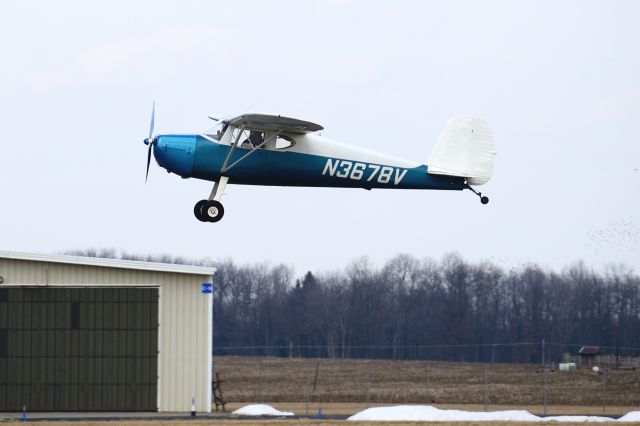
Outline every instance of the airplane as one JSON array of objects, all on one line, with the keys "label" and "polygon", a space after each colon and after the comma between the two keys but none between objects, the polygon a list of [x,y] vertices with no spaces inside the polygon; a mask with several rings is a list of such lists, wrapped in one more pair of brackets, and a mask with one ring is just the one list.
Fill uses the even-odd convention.
[{"label": "airplane", "polygon": [[169,172],[185,178],[196,178],[215,182],[208,198],[197,202],[194,207],[194,215],[201,222],[219,222],[224,214],[224,208],[220,200],[227,184],[278,186],[359,188],[370,190],[375,188],[398,189],[470,190],[478,196],[482,204],[488,204],[489,198],[471,186],[485,184],[492,176],[496,153],[490,128],[483,119],[475,117],[455,117],[447,124],[426,164],[402,159],[336,141],[320,135],[323,127],[314,123],[284,116],[251,113],[232,117],[208,116],[217,123],[212,128],[200,134],[164,134],[154,136],[155,102],[152,108],[149,136],[143,141],[148,147],[145,183],[148,178],[152,150],[157,163]]}]

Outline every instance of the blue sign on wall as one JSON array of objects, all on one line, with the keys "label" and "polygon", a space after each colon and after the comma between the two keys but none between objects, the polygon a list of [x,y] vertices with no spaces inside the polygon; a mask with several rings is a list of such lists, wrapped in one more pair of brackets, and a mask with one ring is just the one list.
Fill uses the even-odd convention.
[{"label": "blue sign on wall", "polygon": [[203,294],[211,294],[212,292],[212,283],[202,283],[201,288],[202,295]]}]

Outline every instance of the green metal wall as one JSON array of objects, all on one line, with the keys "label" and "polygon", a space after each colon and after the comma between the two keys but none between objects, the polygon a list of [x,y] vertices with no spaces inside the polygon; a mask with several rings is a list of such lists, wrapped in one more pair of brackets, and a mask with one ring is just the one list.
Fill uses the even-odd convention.
[{"label": "green metal wall", "polygon": [[24,287],[20,288],[0,288],[0,411],[19,411],[24,404],[28,411],[157,411],[158,303],[158,288],[60,288]]}]

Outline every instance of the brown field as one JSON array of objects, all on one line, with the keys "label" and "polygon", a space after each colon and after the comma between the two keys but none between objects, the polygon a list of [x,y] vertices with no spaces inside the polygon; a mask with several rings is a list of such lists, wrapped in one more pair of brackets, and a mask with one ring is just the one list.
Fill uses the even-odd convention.
[{"label": "brown field", "polygon": [[[280,410],[313,416],[321,407],[325,415],[351,415],[369,406],[408,404],[431,404],[443,409],[456,409],[472,411],[484,411],[484,364],[413,361],[302,359],[224,356],[215,358],[215,370],[224,382],[222,386],[229,412],[247,404],[261,402],[269,404]],[[567,372],[548,372],[548,414],[577,414],[615,416],[640,409],[640,371],[610,371],[607,376],[606,409],[603,413],[604,391],[604,376],[587,369]],[[543,414],[543,375],[538,365],[490,364],[487,371],[488,410],[524,409],[538,415]],[[226,424],[238,426],[286,424],[311,426],[396,424],[405,426],[425,424],[418,422],[347,422],[341,420],[293,419],[232,419],[221,417],[191,419],[186,418],[171,420],[153,419],[102,421],[95,420],[55,421],[41,422],[49,425],[100,426],[117,424],[130,426],[188,424]],[[490,426],[507,425],[509,422],[429,422],[435,425],[467,426],[474,425]],[[316,386],[307,405],[307,394],[313,386],[316,365],[319,365]],[[562,422],[568,426],[582,424]],[[519,425],[538,424],[518,422]],[[429,383],[427,387],[427,368]],[[604,425],[616,423],[598,423]]]},{"label": "brown field", "polygon": [[[370,371],[369,403],[378,405],[407,403],[418,404],[474,404],[483,408],[485,386],[483,380],[484,364],[413,361],[317,359],[225,356],[215,358],[215,371],[220,373],[225,399],[230,402],[250,402],[263,401],[293,403],[306,403],[308,390],[312,388],[317,361],[319,365],[316,387],[310,399],[312,403],[366,403]],[[488,364],[488,404],[514,407],[541,406],[544,400],[543,374],[539,366],[518,364]],[[603,375],[586,369],[566,372],[548,372],[548,404],[555,406],[583,406],[591,412],[602,413],[602,405],[605,399]],[[611,371],[607,375],[606,405],[608,413],[623,412],[640,409],[640,371]]]}]

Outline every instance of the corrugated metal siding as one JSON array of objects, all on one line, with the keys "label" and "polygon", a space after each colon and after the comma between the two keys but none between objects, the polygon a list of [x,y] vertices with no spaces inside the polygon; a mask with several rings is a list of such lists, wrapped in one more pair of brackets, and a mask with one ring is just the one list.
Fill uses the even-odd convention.
[{"label": "corrugated metal siding", "polygon": [[0,259],[0,274],[4,279],[3,285],[108,285],[145,285],[161,287],[160,322],[159,337],[160,343],[158,393],[159,410],[182,412],[191,410],[191,398],[195,397],[197,411],[211,411],[211,382],[210,373],[211,353],[209,332],[212,319],[209,314],[212,301],[211,295],[201,294],[201,283],[211,280],[211,276],[137,270],[9,259]]},{"label": "corrugated metal siding", "polygon": [[158,289],[135,287],[102,287],[98,288],[76,287],[0,287],[0,329],[8,333],[8,338],[4,345],[5,351],[0,350],[0,411],[17,411],[24,403],[32,411],[154,411],[157,406],[157,347]]},{"label": "corrugated metal siding", "polygon": [[198,411],[210,410],[210,379],[207,373],[207,367],[210,362],[210,349],[208,345],[208,320],[208,305],[211,301],[211,296],[202,294],[200,288],[201,280],[194,286],[192,277],[182,276],[180,281],[162,286],[162,321],[160,325],[161,342],[160,371],[165,372],[160,378],[160,406],[163,411],[190,411],[192,397],[196,398],[196,406]]}]

